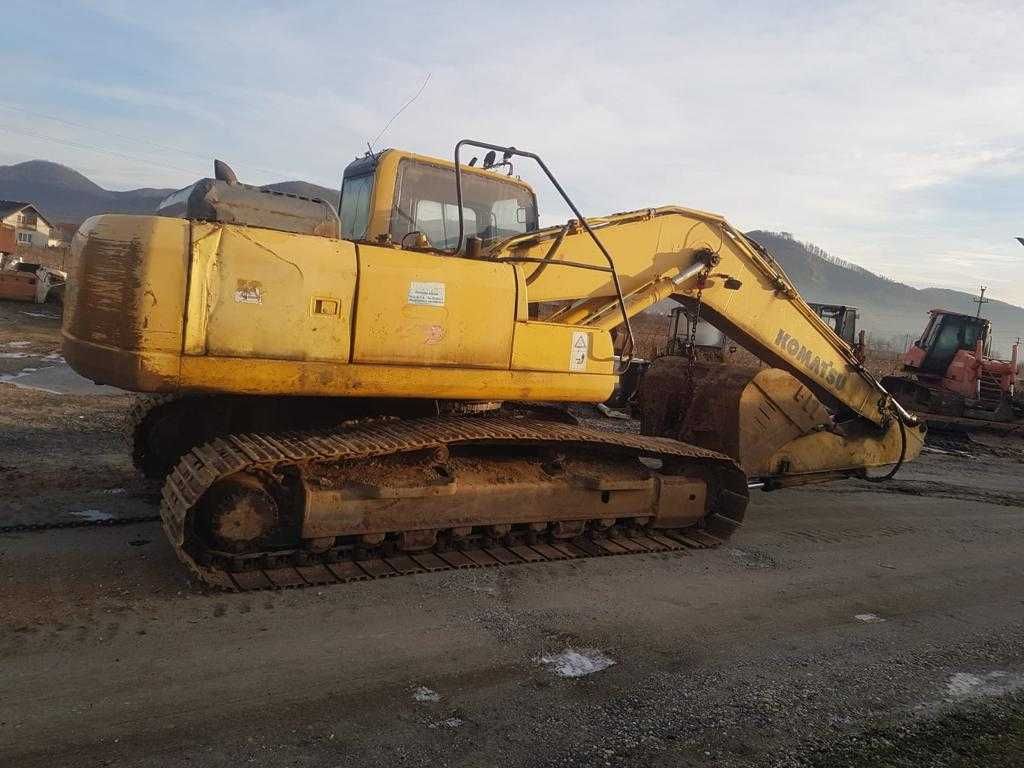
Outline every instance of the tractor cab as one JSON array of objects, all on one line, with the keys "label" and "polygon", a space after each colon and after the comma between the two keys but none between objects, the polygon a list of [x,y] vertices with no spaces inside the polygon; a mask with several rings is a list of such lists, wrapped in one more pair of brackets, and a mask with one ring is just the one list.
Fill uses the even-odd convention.
[{"label": "tractor cab", "polygon": [[948,311],[941,309],[931,309],[930,319],[920,339],[916,340],[907,351],[904,358],[904,367],[922,373],[941,377],[946,375],[958,352],[962,350],[973,352],[981,341],[983,352],[987,355],[989,351],[991,323],[983,318]]},{"label": "tractor cab", "polygon": [[825,304],[810,302],[809,305],[822,320],[845,341],[852,347],[856,345],[857,339],[856,321],[858,316],[857,308],[844,305]]},{"label": "tractor cab", "polygon": [[713,326],[705,319],[696,319],[686,307],[678,306],[671,310],[671,327],[669,339],[664,354],[674,356],[684,356],[688,353],[687,348],[691,338],[698,358],[704,360],[724,362],[726,349],[730,342],[725,334]]},{"label": "tractor cab", "polygon": [[862,362],[865,357],[865,341],[863,330],[858,334],[857,327],[858,311],[856,307],[844,305],[826,304],[810,302],[809,306],[835,333],[847,343]]},{"label": "tractor cab", "polygon": [[[484,245],[539,229],[536,197],[529,185],[512,175],[510,162],[481,167],[461,165],[463,230],[460,244],[460,216],[453,163],[393,149],[355,159],[344,171],[339,211],[343,239],[442,251],[454,251],[471,238],[478,238]],[[508,175],[491,169],[508,167]]]}]

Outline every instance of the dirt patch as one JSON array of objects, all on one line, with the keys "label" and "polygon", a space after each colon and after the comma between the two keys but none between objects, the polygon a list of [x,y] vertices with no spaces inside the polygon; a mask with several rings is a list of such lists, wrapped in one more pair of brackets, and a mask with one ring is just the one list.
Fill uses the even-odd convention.
[{"label": "dirt patch", "polygon": [[[1,525],[74,519],[73,513],[95,509],[115,515],[139,514],[140,500],[151,495],[153,490],[142,484],[134,471],[123,436],[123,425],[132,397],[128,393],[104,397],[76,395],[57,395],[0,382],[0,479],[4,492]],[[15,349],[43,358],[60,356],[59,318],[34,316],[39,307],[13,302],[0,302],[0,349]],[[24,358],[15,361],[24,368]]]}]

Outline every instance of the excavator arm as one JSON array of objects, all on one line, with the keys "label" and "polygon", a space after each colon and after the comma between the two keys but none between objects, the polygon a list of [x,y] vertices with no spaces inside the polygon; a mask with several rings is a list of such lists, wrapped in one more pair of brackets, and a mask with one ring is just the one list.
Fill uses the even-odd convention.
[{"label": "excavator arm", "polygon": [[[792,374],[832,408],[850,411],[880,427],[889,423],[896,406],[885,390],[863,366],[846,343],[816,315],[769,253],[716,215],[678,207],[660,207],[587,221],[612,255],[621,285],[626,313],[631,317],[668,297],[694,308],[700,303],[700,315],[763,360]],[[577,223],[499,242],[491,251],[495,259],[524,265],[530,303],[560,303],[560,307],[540,319],[608,329],[623,323],[612,281],[604,273],[583,267],[603,264],[602,253]],[[903,412],[904,422],[913,419]]]},{"label": "excavator arm", "polygon": [[[870,466],[900,465],[921,451],[924,431],[914,416],[902,408],[864,367],[851,349],[807,304],[772,256],[719,216],[680,207],[660,207],[586,220],[589,230],[578,221],[496,243],[486,255],[524,270],[529,302],[541,320],[609,330],[663,299],[671,298],[683,303],[771,366],[770,370],[739,372],[726,365],[694,365],[679,359],[659,361],[645,379],[641,400],[646,433],[666,435],[731,454],[754,477],[768,478],[775,487],[862,473]],[[618,281],[599,269],[610,253]]]}]

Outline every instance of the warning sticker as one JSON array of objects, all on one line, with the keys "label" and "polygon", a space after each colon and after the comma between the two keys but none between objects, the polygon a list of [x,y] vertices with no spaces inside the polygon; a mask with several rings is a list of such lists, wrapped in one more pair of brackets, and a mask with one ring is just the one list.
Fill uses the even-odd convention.
[{"label": "warning sticker", "polygon": [[425,334],[424,343],[429,345],[441,343],[444,338],[444,327],[440,325],[430,325],[425,328]]},{"label": "warning sticker", "polygon": [[570,358],[570,371],[582,371],[586,370],[587,360],[589,348],[589,334],[584,332],[574,331],[572,338],[572,344]]},{"label": "warning sticker", "polygon": [[442,308],[445,304],[445,284],[438,282],[425,282],[411,281],[408,293],[408,303],[416,305],[437,306]]},{"label": "warning sticker", "polygon": [[262,304],[262,287],[260,281],[238,279],[234,296],[236,303],[255,304]]}]

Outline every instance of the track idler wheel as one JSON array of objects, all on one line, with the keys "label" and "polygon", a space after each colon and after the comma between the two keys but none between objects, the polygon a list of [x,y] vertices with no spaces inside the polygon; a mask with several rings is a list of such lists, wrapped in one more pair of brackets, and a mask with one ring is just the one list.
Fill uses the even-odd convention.
[{"label": "track idler wheel", "polygon": [[268,542],[281,525],[281,516],[277,503],[258,478],[251,474],[239,473],[218,481],[205,495],[199,517],[202,530],[213,547],[236,553],[257,549]]}]

